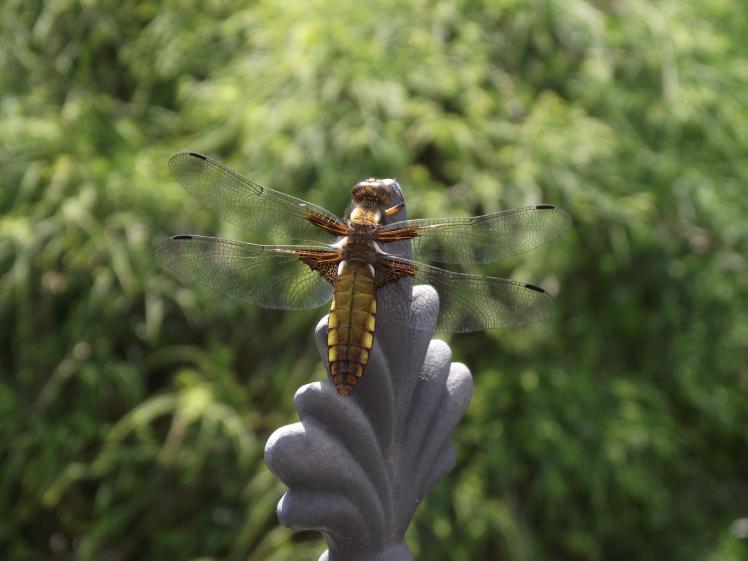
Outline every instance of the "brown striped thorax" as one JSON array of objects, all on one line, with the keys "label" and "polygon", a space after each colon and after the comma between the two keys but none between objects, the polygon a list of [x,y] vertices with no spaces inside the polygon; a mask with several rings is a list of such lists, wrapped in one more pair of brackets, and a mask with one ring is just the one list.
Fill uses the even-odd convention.
[{"label": "brown striped thorax", "polygon": [[[165,266],[231,297],[273,309],[300,309],[317,307],[332,301],[327,318],[327,365],[338,394],[348,396],[363,375],[375,342],[375,332],[381,323],[404,330],[463,332],[528,324],[549,317],[555,309],[553,298],[542,288],[519,281],[459,273],[427,265],[421,261],[462,264],[488,263],[538,247],[564,231],[571,224],[567,214],[553,206],[542,204],[467,218],[404,219],[403,194],[396,180],[368,178],[352,187],[349,209],[344,218],[307,201],[258,185],[209,157],[189,151],[175,156],[168,162],[175,176],[190,193],[228,221],[243,227],[262,243],[239,242],[198,235],[175,235],[158,245],[157,255]],[[411,283],[429,284],[439,296],[439,317],[415,316],[410,313]],[[386,305],[378,306],[379,290],[391,284]],[[403,252],[412,253],[412,259],[404,257]]]}]

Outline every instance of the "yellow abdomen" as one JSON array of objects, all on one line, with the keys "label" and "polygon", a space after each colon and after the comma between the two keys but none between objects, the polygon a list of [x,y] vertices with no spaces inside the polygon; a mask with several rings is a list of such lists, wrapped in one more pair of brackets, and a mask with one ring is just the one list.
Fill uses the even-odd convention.
[{"label": "yellow abdomen", "polygon": [[373,343],[376,312],[375,284],[371,268],[364,263],[343,261],[335,283],[334,294],[328,321],[327,345],[328,349],[328,359],[333,380],[339,395],[348,395],[363,374]]}]

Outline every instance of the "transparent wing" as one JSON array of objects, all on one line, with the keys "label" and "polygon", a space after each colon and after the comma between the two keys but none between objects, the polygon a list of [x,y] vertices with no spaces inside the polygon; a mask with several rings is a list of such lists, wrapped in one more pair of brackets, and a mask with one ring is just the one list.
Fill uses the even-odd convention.
[{"label": "transparent wing", "polygon": [[[377,271],[378,277],[389,283],[383,287],[388,290],[387,314],[377,315],[377,323],[401,325],[418,330],[430,330],[428,320],[420,324],[415,318],[410,316],[410,292],[413,284],[429,284],[438,292],[440,311],[435,330],[445,332],[468,332],[488,329],[519,326],[543,320],[553,315],[556,309],[555,299],[542,288],[530,284],[499,278],[453,272],[404,259],[389,256],[381,259]],[[395,278],[401,279],[396,282],[391,282]]]},{"label": "transparent wing", "polygon": [[330,300],[333,292],[331,281],[334,277],[338,255],[326,248],[297,246],[266,246],[195,235],[180,235],[164,240],[157,246],[156,255],[164,266],[184,276],[233,298],[272,309],[302,309],[318,307]]},{"label": "transparent wing", "polygon": [[260,186],[207,156],[192,152],[185,152],[173,156],[168,163],[174,175],[187,191],[226,221],[239,225],[253,234],[258,241],[280,243],[293,241],[307,243],[329,243],[333,236],[345,235],[346,225],[338,216],[320,207],[289,195]]},{"label": "transparent wing", "polygon": [[378,232],[379,241],[385,242],[411,238],[414,259],[447,263],[485,263],[522,253],[542,245],[565,231],[572,224],[568,213],[551,205],[536,206],[510,210],[469,218],[450,218],[418,219],[399,222],[384,226]]}]

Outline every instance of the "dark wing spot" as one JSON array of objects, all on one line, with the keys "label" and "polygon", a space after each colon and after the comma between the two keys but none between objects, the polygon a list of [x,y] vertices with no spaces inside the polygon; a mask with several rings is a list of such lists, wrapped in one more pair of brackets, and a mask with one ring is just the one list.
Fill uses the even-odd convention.
[{"label": "dark wing spot", "polygon": [[193,236],[191,235],[176,235],[170,239],[179,240],[193,239]]},{"label": "dark wing spot", "polygon": [[543,289],[537,286],[527,283],[525,283],[525,287],[538,292],[542,293],[546,293],[547,292]]},{"label": "dark wing spot", "polygon": [[544,204],[540,204],[542,205],[538,205],[534,208],[539,209],[554,209],[555,207],[554,205]]},{"label": "dark wing spot", "polygon": [[207,160],[207,157],[199,153],[193,152],[189,152],[189,155],[203,160]]}]

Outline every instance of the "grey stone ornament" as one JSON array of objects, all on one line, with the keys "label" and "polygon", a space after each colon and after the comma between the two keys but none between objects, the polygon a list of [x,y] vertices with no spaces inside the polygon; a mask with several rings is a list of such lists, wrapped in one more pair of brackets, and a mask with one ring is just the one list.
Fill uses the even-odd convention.
[{"label": "grey stone ornament", "polygon": [[[415,510],[431,489],[455,465],[455,451],[448,438],[467,408],[472,392],[472,379],[466,365],[451,362],[451,351],[445,342],[431,339],[432,332],[387,326],[378,329],[366,373],[349,397],[338,396],[331,381],[314,383],[299,388],[294,399],[301,422],[282,427],[273,433],[266,444],[265,457],[268,466],[289,488],[278,504],[278,521],[293,530],[316,530],[325,537],[329,548],[319,561],[406,561],[414,558],[402,540]],[[438,296],[430,286],[415,286],[412,293],[411,313],[418,324],[431,317],[431,326],[437,324]],[[326,354],[326,318],[322,318],[316,329],[316,342],[323,360]],[[387,294],[383,298],[382,313],[386,313]]]}]

